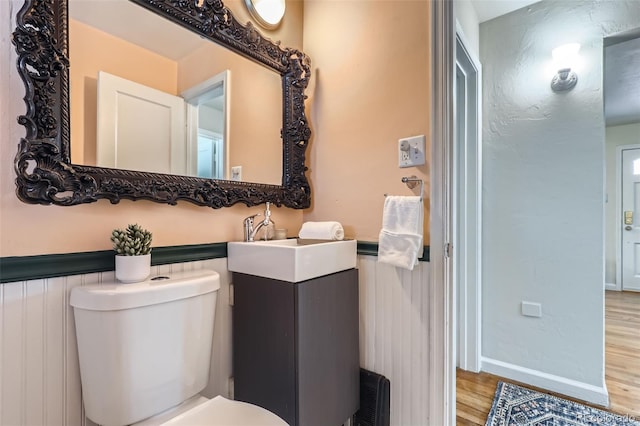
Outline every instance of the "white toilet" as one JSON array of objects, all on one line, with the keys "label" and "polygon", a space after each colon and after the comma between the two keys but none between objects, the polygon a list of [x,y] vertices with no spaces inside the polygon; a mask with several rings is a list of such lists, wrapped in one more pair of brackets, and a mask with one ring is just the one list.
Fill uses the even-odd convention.
[{"label": "white toilet", "polygon": [[86,414],[92,421],[105,426],[137,425],[286,426],[286,422],[274,414],[260,407],[218,396],[210,400],[197,394],[205,388],[209,377],[216,297],[220,284],[220,278],[217,272],[203,270],[169,274],[164,277],[154,277],[140,283],[130,284],[115,283],[77,287],[72,289],[70,302],[74,309],[83,398]]}]

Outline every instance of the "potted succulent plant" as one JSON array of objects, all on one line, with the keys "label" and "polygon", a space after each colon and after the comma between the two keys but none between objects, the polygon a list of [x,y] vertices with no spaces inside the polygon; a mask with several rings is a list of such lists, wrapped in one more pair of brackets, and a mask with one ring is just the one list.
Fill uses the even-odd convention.
[{"label": "potted succulent plant", "polygon": [[116,279],[124,283],[131,283],[143,281],[150,275],[151,259],[151,249],[152,233],[136,224],[129,224],[125,230],[117,229],[113,230],[111,236],[113,247],[116,252],[115,263],[115,271]]}]

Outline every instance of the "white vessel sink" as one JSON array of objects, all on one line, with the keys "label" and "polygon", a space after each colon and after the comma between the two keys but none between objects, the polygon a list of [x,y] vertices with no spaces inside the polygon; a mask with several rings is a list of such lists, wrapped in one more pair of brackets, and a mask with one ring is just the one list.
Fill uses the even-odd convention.
[{"label": "white vessel sink", "polygon": [[232,271],[290,282],[299,282],[353,268],[356,266],[357,240],[332,241],[288,239],[284,240],[259,241],[251,242],[228,242],[228,269]]}]

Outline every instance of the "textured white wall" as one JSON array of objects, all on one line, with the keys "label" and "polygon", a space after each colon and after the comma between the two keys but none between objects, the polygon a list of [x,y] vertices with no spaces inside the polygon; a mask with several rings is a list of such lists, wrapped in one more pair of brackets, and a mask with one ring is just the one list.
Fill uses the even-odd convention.
[{"label": "textured white wall", "polygon": [[[549,379],[544,384],[564,382],[571,388],[588,388],[596,392],[604,390],[603,318],[604,238],[603,234],[604,162],[604,127],[602,99],[602,37],[637,26],[640,21],[640,9],[638,1],[542,1],[527,8],[480,25],[480,55],[484,73],[483,136],[484,141],[483,242],[483,356],[504,367],[503,372],[525,371],[529,376]],[[552,75],[551,49],[567,42],[581,42],[578,85],[570,92],[554,94],[549,86]],[[519,312],[522,300],[542,303],[542,318],[523,317]]]},{"label": "textured white wall", "polygon": [[617,207],[619,202],[616,196],[616,188],[617,172],[616,168],[617,160],[616,155],[617,147],[627,145],[640,144],[640,123],[635,123],[623,125],[606,127],[605,133],[606,143],[606,186],[607,202],[605,208],[605,283],[616,284],[616,227],[619,222],[617,219]]}]

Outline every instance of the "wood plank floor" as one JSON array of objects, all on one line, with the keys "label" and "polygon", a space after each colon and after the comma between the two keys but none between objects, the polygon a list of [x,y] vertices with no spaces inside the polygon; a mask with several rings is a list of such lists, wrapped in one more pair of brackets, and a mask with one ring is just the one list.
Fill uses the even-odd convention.
[{"label": "wood plank floor", "polygon": [[605,353],[606,359],[605,375],[607,388],[610,396],[610,410],[622,414],[628,414],[640,420],[640,292],[628,292],[606,291],[605,321],[606,337]]},{"label": "wood plank floor", "polygon": [[[606,291],[605,324],[606,334],[605,341],[606,365],[605,370],[606,382],[610,398],[610,411],[640,420],[640,293]],[[498,380],[516,383],[532,389],[537,388],[505,379],[486,373],[474,373],[458,370],[456,383],[457,389],[457,425],[484,425],[492,403]],[[567,399],[572,399],[562,395],[557,395]]]}]

